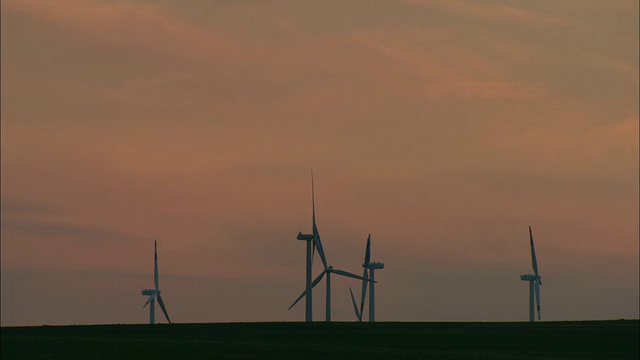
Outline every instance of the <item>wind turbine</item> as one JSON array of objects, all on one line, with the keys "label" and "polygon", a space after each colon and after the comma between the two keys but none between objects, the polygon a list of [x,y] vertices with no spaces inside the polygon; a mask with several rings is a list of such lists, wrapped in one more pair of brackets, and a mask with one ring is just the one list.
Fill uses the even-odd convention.
[{"label": "wind turbine", "polygon": [[533,239],[531,226],[529,226],[530,242],[531,250],[532,266],[535,274],[528,274],[520,276],[521,280],[525,281],[529,281],[529,322],[535,322],[534,299],[534,292],[535,294],[535,301],[537,306],[538,320],[540,320],[540,286],[542,285],[541,280],[541,276],[539,275]]},{"label": "wind turbine", "polygon": [[158,266],[157,253],[157,243],[158,242],[154,241],[154,281],[155,289],[146,289],[142,290],[141,294],[150,297],[144,305],[143,308],[150,304],[150,324],[154,324],[155,320],[155,299],[157,298],[159,304],[168,322],[171,323],[167,312],[164,303],[160,294],[161,292],[159,288]]},{"label": "wind turbine", "polygon": [[[329,266],[313,281],[312,288],[316,286],[322,279],[326,274],[326,322],[331,322],[331,274],[334,273],[342,276],[349,277],[365,281],[363,278],[357,275],[341,270],[332,268],[334,266]],[[311,291],[305,290],[294,302],[289,308],[290,309],[303,297],[311,293]]]},{"label": "wind turbine", "polygon": [[[351,277],[358,279],[363,279],[354,274],[328,266],[326,258],[317,227],[315,215],[315,199],[313,175],[313,171],[311,172],[312,192],[312,234],[302,234],[300,231],[297,236],[297,240],[307,241],[306,279],[306,285],[305,290],[294,302],[289,308],[289,311],[301,298],[306,296],[305,313],[305,321],[312,322],[312,290],[322,279],[326,274],[326,321],[331,322],[331,273],[335,273],[342,276]],[[316,248],[324,267],[323,271],[312,283],[312,264]]]},{"label": "wind turbine", "polygon": [[312,322],[312,280],[311,282],[312,274],[312,264],[316,247],[317,249],[325,270],[328,268],[326,259],[320,238],[316,223],[315,212],[315,200],[313,176],[313,171],[311,172],[312,192],[312,234],[302,234],[300,231],[297,236],[297,240],[307,241],[306,252],[306,288],[305,293],[309,294],[306,298],[305,309],[305,322]]},{"label": "wind turbine", "polygon": [[355,298],[351,289],[350,291],[353,304],[356,315],[360,321],[362,321],[365,299],[366,298],[367,284],[371,283],[370,287],[369,302],[369,322],[375,322],[375,274],[374,270],[384,268],[384,263],[380,262],[370,262],[371,238],[370,233],[367,240],[367,244],[365,252],[365,258],[362,265],[364,269],[362,278],[363,278],[360,309],[358,309]]}]

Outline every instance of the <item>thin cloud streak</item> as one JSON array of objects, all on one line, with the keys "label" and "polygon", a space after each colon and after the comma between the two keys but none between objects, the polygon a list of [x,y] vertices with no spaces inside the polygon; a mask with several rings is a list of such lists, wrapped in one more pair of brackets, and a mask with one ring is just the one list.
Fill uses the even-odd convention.
[{"label": "thin cloud streak", "polygon": [[31,236],[43,237],[53,241],[62,238],[81,238],[90,241],[121,241],[125,242],[138,241],[145,241],[149,239],[142,236],[130,235],[107,229],[103,229],[91,226],[75,224],[53,223],[25,221],[8,221],[2,223],[3,230],[7,233],[12,234],[19,233]]},{"label": "thin cloud streak", "polygon": [[454,14],[467,17],[478,18],[491,21],[503,23],[511,23],[519,25],[523,24],[530,24],[540,26],[558,25],[562,22],[551,16],[510,6],[497,4],[495,5],[486,5],[471,1],[462,1],[456,0],[452,1],[440,0],[404,0],[406,3],[437,7],[448,11]]}]

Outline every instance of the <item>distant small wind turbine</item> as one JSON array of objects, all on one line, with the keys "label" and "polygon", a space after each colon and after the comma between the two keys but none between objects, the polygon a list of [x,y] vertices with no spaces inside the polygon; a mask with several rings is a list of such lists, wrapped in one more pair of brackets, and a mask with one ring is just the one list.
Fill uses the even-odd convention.
[{"label": "distant small wind turbine", "polygon": [[542,285],[541,280],[541,276],[539,275],[533,239],[531,226],[529,226],[530,241],[532,264],[533,269],[535,274],[528,274],[520,276],[521,280],[525,281],[529,281],[529,322],[535,322],[534,297],[535,292],[535,301],[537,306],[538,320],[540,320],[540,286]]},{"label": "distant small wind turbine", "polygon": [[366,298],[367,284],[370,283],[369,306],[370,306],[369,313],[369,322],[375,322],[375,274],[374,269],[384,269],[384,263],[380,262],[370,262],[371,240],[371,235],[369,234],[367,242],[364,261],[362,265],[364,269],[363,278],[360,309],[358,309],[355,298],[351,289],[350,292],[355,312],[358,319],[362,321],[365,299]]},{"label": "distant small wind turbine", "polygon": [[164,303],[160,294],[161,292],[159,288],[158,266],[157,253],[157,242],[154,241],[154,281],[155,289],[146,289],[142,290],[141,294],[150,297],[144,305],[143,308],[150,304],[150,324],[154,324],[155,320],[155,299],[157,298],[159,304],[168,322],[171,323],[167,312]]}]

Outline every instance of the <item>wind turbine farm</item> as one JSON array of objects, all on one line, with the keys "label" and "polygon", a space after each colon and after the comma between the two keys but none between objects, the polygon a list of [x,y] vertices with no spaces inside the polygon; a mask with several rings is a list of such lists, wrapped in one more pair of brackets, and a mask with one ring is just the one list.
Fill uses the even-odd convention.
[{"label": "wind turbine farm", "polygon": [[[151,351],[159,351],[158,359],[170,359],[178,357],[201,358],[290,358],[302,355],[311,359],[369,357],[397,357],[409,359],[438,358],[458,358],[462,359],[493,358],[527,359],[542,357],[569,359],[597,358],[614,359],[637,358],[640,344],[640,321],[634,320],[599,321],[576,322],[540,321],[540,290],[541,282],[532,229],[529,225],[529,243],[533,274],[521,275],[521,280],[529,282],[529,322],[418,322],[376,321],[376,270],[385,269],[385,263],[372,260],[372,235],[368,235],[362,264],[362,276],[329,265],[316,220],[315,184],[311,173],[312,212],[312,230],[310,234],[298,233],[295,239],[306,242],[306,255],[304,265],[305,288],[288,309],[289,311],[305,297],[305,317],[294,322],[190,323],[173,323],[170,319],[161,294],[158,264],[158,243],[154,241],[153,288],[142,290],[141,294],[149,297],[142,308],[149,306],[149,325],[114,325],[58,326],[37,328],[21,327],[1,327],[3,358],[56,358],[49,355],[67,357],[118,358],[136,358]],[[358,303],[350,285],[349,290],[356,321],[332,321],[332,274],[359,281],[361,285],[360,303]],[[325,279],[325,319],[321,322],[313,322],[312,301],[313,289]],[[157,324],[155,320],[155,305],[157,301],[168,324]],[[321,271],[311,283],[315,253],[320,257]],[[362,324],[368,307],[368,325]],[[531,341],[537,343],[535,351],[530,349]],[[339,302],[346,303],[346,297],[339,297]],[[395,280],[386,277],[385,284]],[[535,322],[536,308],[538,317]]]},{"label": "wind turbine farm", "polygon": [[[2,353],[10,358],[38,357],[47,359],[49,354],[60,356],[90,356],[97,359],[118,357],[133,358],[149,351],[157,351],[159,359],[180,357],[199,358],[290,358],[302,355],[310,359],[368,357],[395,357],[411,359],[456,357],[461,359],[494,358],[527,359],[542,357],[569,359],[596,358],[637,358],[640,324],[637,320],[598,321],[578,322],[539,321],[534,324],[522,321],[510,322],[442,322],[434,321],[418,322],[376,321],[376,270],[385,269],[385,263],[373,260],[373,235],[368,235],[362,262],[363,276],[332,267],[328,259],[333,242],[322,243],[316,217],[315,187],[312,173],[312,230],[310,234],[298,233],[296,240],[306,241],[304,268],[305,289],[289,308],[290,310],[303,299],[307,298],[304,318],[292,322],[192,323],[172,323],[161,295],[158,264],[158,243],[154,240],[154,255],[153,288],[143,290],[142,295],[149,297],[143,307],[150,307],[149,325],[58,326],[37,328],[2,327]],[[356,320],[334,322],[332,318],[332,275],[339,275],[362,284],[358,302],[352,288],[348,286]],[[541,281],[532,229],[529,225],[529,244],[533,274],[521,275],[521,280],[530,282],[529,321],[534,322],[535,309],[540,320],[540,289]],[[313,289],[325,279],[325,321],[313,322],[311,303]],[[156,300],[169,324],[155,324],[155,304]],[[317,252],[320,261],[315,263],[321,266],[321,272],[309,283],[314,258]],[[385,276],[384,284],[393,283],[395,279]],[[339,296],[335,301],[347,303],[346,297]],[[175,256],[170,250],[163,259]],[[534,351],[530,346],[531,341],[537,344]],[[216,298],[210,298],[211,303],[215,304]],[[77,346],[66,346],[74,342]]]},{"label": "wind turbine farm", "polygon": [[593,1],[411,0],[297,1],[1,0],[0,179],[0,359],[252,359],[494,359],[640,359],[640,150],[639,0]]},{"label": "wind turbine farm", "polygon": [[[326,283],[326,321],[313,323],[309,320],[304,322],[182,323],[175,324],[171,322],[162,299],[159,284],[157,242],[154,241],[154,288],[142,290],[142,295],[149,296],[145,306],[150,305],[150,325],[103,325],[28,327],[0,327],[2,359],[27,358],[51,359],[76,357],[97,359],[134,358],[153,353],[156,359],[188,358],[192,359],[209,358],[233,359],[240,358],[296,358],[302,355],[308,359],[346,359],[366,357],[387,357],[408,359],[443,358],[471,359],[488,358],[530,359],[544,357],[567,359],[599,358],[606,359],[631,359],[639,356],[640,324],[638,320],[574,322],[541,322],[532,327],[523,322],[379,322],[375,323],[375,270],[384,269],[384,263],[371,261],[371,234],[367,238],[362,277],[327,265],[310,286],[311,291],[325,277]],[[362,281],[361,303],[359,308],[350,286],[351,301],[358,321],[342,322],[331,322],[331,273]],[[523,275],[523,280],[531,278],[531,314],[533,314],[533,288],[539,297],[539,290],[532,284],[540,282],[531,228],[529,228],[532,260],[535,275]],[[298,234],[298,239],[315,238],[318,254],[324,254],[315,220],[315,202],[313,208],[313,235]],[[168,323],[157,325],[154,320],[154,303],[157,299]],[[362,324],[367,287],[369,299],[369,323]],[[305,296],[310,297],[312,292],[305,289],[289,309]],[[531,342],[536,344],[535,350],[531,350]],[[538,297],[538,315],[540,302]]]}]

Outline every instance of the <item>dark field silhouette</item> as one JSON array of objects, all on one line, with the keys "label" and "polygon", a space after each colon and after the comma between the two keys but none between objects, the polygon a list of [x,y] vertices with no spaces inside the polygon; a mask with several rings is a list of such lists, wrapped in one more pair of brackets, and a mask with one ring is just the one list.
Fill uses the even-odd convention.
[{"label": "dark field silhouette", "polygon": [[247,323],[68,326],[16,327],[2,327],[1,359],[190,359],[214,358],[218,359],[263,358],[272,359],[354,359],[372,357],[383,359],[401,358],[406,359],[525,359],[534,358],[557,359],[637,359],[639,355],[639,320],[608,321],[513,323],[400,323],[392,322],[370,323]]}]

